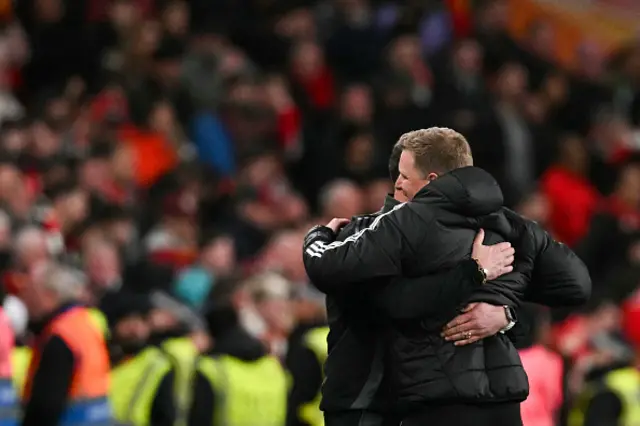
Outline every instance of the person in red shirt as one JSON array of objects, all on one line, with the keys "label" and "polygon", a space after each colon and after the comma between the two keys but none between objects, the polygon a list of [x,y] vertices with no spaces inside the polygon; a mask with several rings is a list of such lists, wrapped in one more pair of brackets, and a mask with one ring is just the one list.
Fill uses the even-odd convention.
[{"label": "person in red shirt", "polygon": [[541,179],[541,189],[548,199],[550,207],[550,221],[549,225],[552,233],[561,241],[572,247],[587,233],[591,217],[600,198],[599,193],[587,178],[588,168],[588,156],[582,140],[576,136],[568,136],[561,141],[559,148],[559,154],[557,162],[544,173]]}]

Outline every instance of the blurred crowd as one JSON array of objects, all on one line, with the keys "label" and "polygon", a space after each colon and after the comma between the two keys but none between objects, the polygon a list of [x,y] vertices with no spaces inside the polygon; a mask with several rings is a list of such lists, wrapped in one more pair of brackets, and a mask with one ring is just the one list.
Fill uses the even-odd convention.
[{"label": "blurred crowd", "polygon": [[[100,309],[113,327],[130,294],[154,294],[153,302],[178,314],[183,327],[195,332],[203,330],[202,312],[225,282],[241,280],[249,290],[240,310],[241,323],[283,361],[303,331],[324,321],[324,299],[308,282],[301,259],[302,238],[311,225],[378,210],[391,187],[386,165],[391,148],[403,132],[435,125],[452,127],[468,136],[476,164],[492,173],[501,185],[509,206],[544,225],[555,237],[575,249],[588,266],[594,282],[594,297],[585,312],[572,315],[553,311],[553,326],[539,340],[562,355],[566,365],[565,407],[595,369],[633,362],[640,349],[640,167],[636,153],[640,146],[640,45],[633,43],[610,55],[586,38],[576,54],[578,66],[570,71],[554,66],[554,30],[546,21],[532,21],[524,39],[515,41],[507,34],[508,2],[503,0],[476,1],[466,21],[441,1],[323,0],[22,0],[1,14],[0,51],[0,259],[6,288],[41,259],[55,258],[84,272],[83,302]],[[3,303],[19,341],[28,338],[28,319],[19,299],[7,295]],[[199,343],[204,347],[212,343],[203,332]],[[118,347],[118,333],[112,333],[113,347]]]}]

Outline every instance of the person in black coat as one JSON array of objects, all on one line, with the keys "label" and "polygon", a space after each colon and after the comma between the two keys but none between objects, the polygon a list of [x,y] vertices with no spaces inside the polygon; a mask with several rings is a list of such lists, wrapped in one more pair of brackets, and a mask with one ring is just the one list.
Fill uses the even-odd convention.
[{"label": "person in black coat", "polygon": [[[369,227],[342,242],[335,242],[335,231],[348,220],[334,218],[327,227],[314,227],[305,238],[304,260],[308,275],[314,284],[339,282],[343,285],[375,279],[399,276],[418,277],[451,267],[469,256],[471,243],[479,228],[487,230],[486,242],[511,241],[516,247],[515,271],[496,280],[488,282],[474,291],[471,297],[457,299],[458,308],[439,316],[394,319],[390,354],[390,370],[397,408],[404,412],[404,425],[423,424],[427,416],[432,424],[471,424],[520,425],[519,403],[528,395],[528,382],[516,351],[509,339],[501,333],[464,348],[457,348],[440,337],[441,329],[458,310],[472,302],[484,302],[509,308],[517,307],[527,292],[536,260],[553,242],[540,228],[518,220],[502,207],[502,194],[495,180],[484,171],[470,166],[473,162],[468,144],[462,135],[449,129],[433,128],[404,134],[398,143],[404,148],[399,165],[400,172],[399,185],[411,202],[400,204],[389,212],[378,216]],[[589,281],[588,272],[576,257],[558,270],[555,281],[560,287]],[[468,341],[475,337],[467,330],[462,336]]]}]

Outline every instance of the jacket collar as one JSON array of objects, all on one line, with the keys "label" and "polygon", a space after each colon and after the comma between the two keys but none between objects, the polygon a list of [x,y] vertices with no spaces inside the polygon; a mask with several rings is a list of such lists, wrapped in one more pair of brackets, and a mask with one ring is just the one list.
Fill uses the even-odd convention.
[{"label": "jacket collar", "polygon": [[392,194],[388,194],[385,198],[383,206],[381,210],[380,209],[380,213],[386,213],[390,211],[396,206],[401,203],[394,198],[393,198]]}]

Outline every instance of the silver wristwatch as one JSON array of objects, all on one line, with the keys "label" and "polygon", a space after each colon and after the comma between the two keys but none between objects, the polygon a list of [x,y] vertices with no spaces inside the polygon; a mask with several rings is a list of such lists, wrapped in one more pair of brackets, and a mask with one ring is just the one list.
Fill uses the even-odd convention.
[{"label": "silver wristwatch", "polygon": [[515,315],[515,310],[507,305],[504,305],[503,308],[504,308],[506,317],[508,321],[508,323],[504,328],[499,331],[502,335],[503,334],[507,332],[513,328],[517,322],[516,313]]}]

